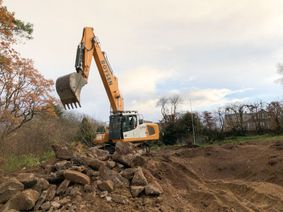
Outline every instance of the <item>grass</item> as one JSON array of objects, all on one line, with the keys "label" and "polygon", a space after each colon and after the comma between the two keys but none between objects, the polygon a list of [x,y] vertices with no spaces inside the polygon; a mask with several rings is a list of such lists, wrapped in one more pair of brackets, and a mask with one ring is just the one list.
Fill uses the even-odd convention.
[{"label": "grass", "polygon": [[[283,135],[277,135],[263,134],[265,135],[261,135],[243,136],[238,136],[227,138],[223,140],[219,140],[215,141],[212,143],[201,143],[203,144],[197,143],[200,147],[214,146],[224,144],[236,144],[248,142],[262,142],[266,141],[271,142],[283,140]],[[161,143],[155,144],[151,147],[151,150],[158,151],[162,149],[169,149],[173,147],[178,147],[186,145],[178,143],[173,145],[166,145],[160,142]]]},{"label": "grass", "polygon": [[53,151],[48,151],[41,155],[28,154],[24,155],[12,155],[5,159],[3,167],[4,172],[13,172],[20,169],[25,168],[37,166],[41,164],[41,163],[50,159],[54,157],[54,155]]},{"label": "grass", "polygon": [[248,142],[260,142],[269,141],[271,142],[283,140],[283,135],[272,135],[264,134],[266,135],[261,135],[245,136],[241,136],[233,137],[222,140],[216,141],[211,144],[203,144],[199,146],[210,146],[224,144],[236,144]]}]

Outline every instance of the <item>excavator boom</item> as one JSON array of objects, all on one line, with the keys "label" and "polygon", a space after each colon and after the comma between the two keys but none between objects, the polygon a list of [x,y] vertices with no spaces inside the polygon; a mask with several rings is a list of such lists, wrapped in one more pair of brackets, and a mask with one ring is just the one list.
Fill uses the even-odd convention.
[{"label": "excavator boom", "polygon": [[124,107],[123,99],[118,87],[118,79],[114,74],[104,52],[101,51],[100,46],[98,40],[94,34],[93,28],[88,27],[84,27],[83,34],[81,42],[78,46],[75,64],[76,72],[61,77],[56,80],[56,89],[62,103],[65,109],[70,109],[79,106],[81,106],[80,101],[80,95],[82,87],[87,84],[92,58],[94,58],[107,94],[111,107],[114,112],[119,111],[123,111]]}]

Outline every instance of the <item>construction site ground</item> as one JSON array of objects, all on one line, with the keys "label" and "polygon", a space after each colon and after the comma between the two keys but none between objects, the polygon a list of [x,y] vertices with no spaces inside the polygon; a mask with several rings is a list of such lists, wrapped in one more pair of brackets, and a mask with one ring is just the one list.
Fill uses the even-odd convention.
[{"label": "construction site ground", "polygon": [[237,144],[228,144],[191,149],[189,148],[171,148],[155,152],[148,163],[148,169],[154,170],[153,175],[157,177],[164,190],[162,207],[176,211],[283,211],[283,141],[271,142],[263,141],[265,142],[257,141]]},{"label": "construction site ground", "polygon": [[[92,195],[83,193],[80,197],[76,196],[70,204],[77,204],[73,211],[181,211],[283,211],[283,141],[252,141],[244,143],[216,145],[192,148],[174,146],[153,150],[148,154],[142,156],[146,162],[142,167],[145,175],[148,179],[153,178],[162,188],[162,194],[155,196],[150,196],[142,195],[138,197],[132,197],[128,189],[121,190],[117,189],[110,194],[116,194],[126,196],[126,201],[117,202],[101,198],[101,194]],[[32,169],[32,172],[39,174],[42,170],[38,169]],[[57,200],[64,198],[58,197]]]}]

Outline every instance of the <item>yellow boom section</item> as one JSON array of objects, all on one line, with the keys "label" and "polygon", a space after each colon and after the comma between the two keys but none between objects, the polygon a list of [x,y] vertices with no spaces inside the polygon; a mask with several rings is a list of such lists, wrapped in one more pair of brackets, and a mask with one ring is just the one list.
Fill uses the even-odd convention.
[{"label": "yellow boom section", "polygon": [[56,82],[56,89],[65,108],[71,106],[73,109],[73,104],[78,103],[80,107],[80,95],[81,89],[87,82],[89,75],[90,68],[92,60],[92,57],[94,57],[97,67],[106,91],[113,112],[122,111],[124,110],[124,104],[122,95],[120,93],[118,85],[118,79],[113,73],[104,52],[101,49],[98,40],[93,32],[93,28],[89,27],[85,27],[83,31],[82,39],[77,51],[76,66],[77,73],[74,73],[58,78]]}]

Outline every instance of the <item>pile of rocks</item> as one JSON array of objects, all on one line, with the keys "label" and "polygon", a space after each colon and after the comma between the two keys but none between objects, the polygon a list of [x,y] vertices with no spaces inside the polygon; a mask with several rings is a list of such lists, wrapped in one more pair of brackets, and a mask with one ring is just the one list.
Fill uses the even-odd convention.
[{"label": "pile of rocks", "polygon": [[107,151],[96,147],[88,148],[79,148],[72,151],[65,146],[54,145],[53,148],[57,159],[52,164],[48,164],[42,167],[41,173],[20,173],[14,177],[4,177],[0,182],[0,211],[27,211],[31,210],[42,211],[81,211],[86,207],[91,208],[94,200],[102,200],[110,204],[119,204],[126,205],[138,198],[147,196],[157,198],[163,192],[162,188],[150,172],[144,168],[146,161],[141,152],[135,149],[135,146],[130,143],[117,142],[115,149],[115,153],[111,154]]}]

